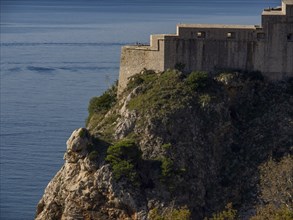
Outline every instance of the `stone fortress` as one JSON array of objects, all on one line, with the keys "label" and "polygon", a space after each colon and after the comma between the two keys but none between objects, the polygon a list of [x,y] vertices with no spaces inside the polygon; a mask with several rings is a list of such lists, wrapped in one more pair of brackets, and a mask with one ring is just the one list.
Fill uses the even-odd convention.
[{"label": "stone fortress", "polygon": [[282,0],[282,6],[280,7],[265,9],[262,14],[262,25],[231,25],[181,24],[177,25],[177,34],[150,35],[150,45],[143,45],[123,46],[121,55],[119,79],[118,94],[126,87],[129,77],[141,72],[144,68],[157,71],[163,71],[167,69],[171,69],[178,65],[184,66],[184,71],[191,71],[198,70],[212,72],[218,69],[235,69],[251,71],[261,71],[264,76],[272,80],[279,80],[284,78],[293,76],[293,0]]}]

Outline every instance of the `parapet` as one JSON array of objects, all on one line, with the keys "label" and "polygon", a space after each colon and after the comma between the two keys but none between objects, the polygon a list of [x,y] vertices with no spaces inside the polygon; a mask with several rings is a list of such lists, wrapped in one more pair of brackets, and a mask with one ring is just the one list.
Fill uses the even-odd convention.
[{"label": "parapet", "polygon": [[273,8],[268,8],[263,11],[262,15],[267,16],[281,15],[286,16],[293,16],[293,0],[282,0],[282,6],[277,7]]}]

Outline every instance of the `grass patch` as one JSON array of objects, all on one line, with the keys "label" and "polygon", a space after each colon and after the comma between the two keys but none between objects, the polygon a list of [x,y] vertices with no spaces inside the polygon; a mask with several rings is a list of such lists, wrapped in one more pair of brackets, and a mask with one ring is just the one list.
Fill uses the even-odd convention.
[{"label": "grass patch", "polygon": [[175,70],[171,70],[158,74],[143,74],[138,76],[145,82],[142,84],[141,93],[131,99],[127,107],[131,110],[137,110],[143,115],[151,112],[157,115],[165,115],[171,113],[176,109],[183,107],[189,97],[186,93],[187,92],[184,88],[183,78],[181,73]]},{"label": "grass patch", "polygon": [[133,76],[129,79],[129,81],[127,85],[127,89],[128,91],[132,90],[138,86],[143,84],[145,88],[146,87],[147,87],[149,83],[154,81],[154,80],[158,78],[158,74],[155,71],[151,70],[145,70],[147,69],[143,70],[141,74],[137,74]]}]

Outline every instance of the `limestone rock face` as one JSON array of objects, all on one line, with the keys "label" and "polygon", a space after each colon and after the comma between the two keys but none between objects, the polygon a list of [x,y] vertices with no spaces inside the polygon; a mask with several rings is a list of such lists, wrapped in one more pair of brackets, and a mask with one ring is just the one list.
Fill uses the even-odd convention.
[{"label": "limestone rock face", "polygon": [[[233,203],[239,214],[239,219],[247,219],[256,212],[255,204],[262,204],[261,190],[258,185],[260,181],[259,167],[271,158],[280,161],[284,156],[293,154],[293,119],[292,115],[293,103],[293,81],[271,83],[254,74],[248,76],[238,73],[224,73],[212,78],[204,75],[186,75],[177,71],[169,71],[159,74],[149,72],[137,78],[114,104],[105,103],[94,111],[89,119],[88,129],[82,128],[75,130],[67,141],[67,147],[64,157],[65,161],[64,165],[48,185],[37,207],[36,220],[59,219],[65,220],[86,219],[135,219],[139,220],[150,219],[190,219],[201,220],[223,210],[228,203]],[[136,147],[130,152],[121,143],[130,142]],[[109,155],[109,150],[114,144],[117,148]],[[108,156],[112,156],[112,164]]]},{"label": "limestone rock face", "polygon": [[91,145],[91,141],[88,132],[85,128],[81,128],[74,131],[67,142],[67,150],[64,157],[65,164],[50,182],[47,187],[44,194],[37,207],[36,219],[40,220],[59,219],[69,220],[84,219],[135,219],[139,216],[144,214],[143,207],[137,207],[139,196],[136,191],[128,191],[126,187],[122,187],[125,183],[121,182],[117,184],[113,180],[113,176],[110,170],[109,164],[98,164],[86,157],[88,153],[87,146]]}]

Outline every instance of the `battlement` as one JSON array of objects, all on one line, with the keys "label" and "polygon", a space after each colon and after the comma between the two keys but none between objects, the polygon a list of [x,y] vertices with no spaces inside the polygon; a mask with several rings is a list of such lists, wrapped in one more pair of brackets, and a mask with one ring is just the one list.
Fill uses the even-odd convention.
[{"label": "battlement", "polygon": [[278,80],[284,78],[293,76],[293,0],[282,0],[282,6],[268,9],[265,9],[262,13],[262,25],[236,25],[214,24],[178,24],[176,34],[163,34],[150,36],[150,45],[139,45],[125,46],[122,48],[118,90],[119,95],[123,91],[127,84],[128,78],[140,72],[145,68],[154,70],[159,72],[167,69],[174,68],[179,63],[185,66],[184,71],[188,72],[196,70],[207,71],[211,73],[217,69],[240,69],[250,71],[261,71],[264,76],[272,80]]}]

